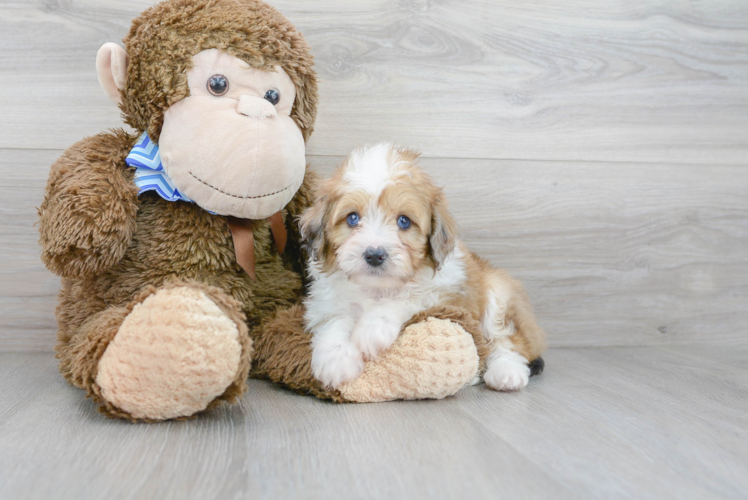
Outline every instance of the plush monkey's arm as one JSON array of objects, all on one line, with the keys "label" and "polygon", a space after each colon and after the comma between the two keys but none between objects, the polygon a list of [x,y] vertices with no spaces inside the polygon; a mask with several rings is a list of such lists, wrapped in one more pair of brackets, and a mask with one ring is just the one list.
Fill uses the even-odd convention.
[{"label": "plush monkey's arm", "polygon": [[52,165],[43,203],[39,209],[40,243],[42,247],[42,260],[48,269],[62,277],[87,277],[97,274],[115,264],[121,259],[129,245],[136,226],[137,202],[138,191],[133,181],[133,172],[123,162],[137,139],[121,130],[117,130],[85,139],[72,146]]}]

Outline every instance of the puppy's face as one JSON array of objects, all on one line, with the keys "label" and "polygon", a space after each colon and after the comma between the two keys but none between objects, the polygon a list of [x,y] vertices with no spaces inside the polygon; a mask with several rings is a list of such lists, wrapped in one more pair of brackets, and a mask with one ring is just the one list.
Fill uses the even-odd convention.
[{"label": "puppy's face", "polygon": [[411,279],[418,270],[425,266],[437,269],[455,246],[455,225],[447,210],[442,191],[435,186],[427,174],[415,165],[418,155],[412,151],[383,144],[372,147],[355,150],[333,176],[319,186],[316,204],[306,211],[301,219],[301,231],[315,260],[320,263],[324,272],[342,271],[350,279],[360,284],[381,287],[397,286]]}]

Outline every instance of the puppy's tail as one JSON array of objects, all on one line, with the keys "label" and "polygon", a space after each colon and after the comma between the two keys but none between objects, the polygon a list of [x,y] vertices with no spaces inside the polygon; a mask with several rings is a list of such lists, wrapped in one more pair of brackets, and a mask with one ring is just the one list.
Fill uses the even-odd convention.
[{"label": "puppy's tail", "polygon": [[530,373],[530,377],[541,374],[543,372],[545,363],[542,357],[538,357],[529,363]]}]

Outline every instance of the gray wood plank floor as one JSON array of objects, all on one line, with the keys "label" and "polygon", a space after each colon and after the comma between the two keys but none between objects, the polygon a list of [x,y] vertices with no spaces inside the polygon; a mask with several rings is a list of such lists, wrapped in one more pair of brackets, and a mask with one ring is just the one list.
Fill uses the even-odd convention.
[{"label": "gray wood plank floor", "polygon": [[296,394],[262,381],[251,381],[250,390],[238,406],[227,406],[189,421],[139,426],[103,418],[83,395],[60,379],[51,353],[0,354],[0,499],[116,499],[307,498],[318,499],[383,498],[658,498],[745,498],[748,491],[748,350],[741,348],[676,346],[658,347],[552,349],[547,356],[548,370],[518,394],[493,393],[481,385],[467,388],[447,400],[339,406]]}]

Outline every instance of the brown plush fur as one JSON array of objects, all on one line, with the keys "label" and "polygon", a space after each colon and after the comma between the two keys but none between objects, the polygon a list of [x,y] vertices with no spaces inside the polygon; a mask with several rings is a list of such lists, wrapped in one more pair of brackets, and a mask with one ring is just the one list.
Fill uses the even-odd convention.
[{"label": "brown plush fur", "polygon": [[300,128],[306,141],[313,131],[317,105],[317,85],[309,45],[289,21],[271,6],[256,0],[178,0],[158,4],[146,10],[134,21],[124,43],[131,60],[128,70],[127,86],[122,92],[122,110],[125,121],[134,128],[147,131],[151,139],[158,142],[165,112],[171,105],[188,96],[189,92],[186,73],[192,66],[192,56],[203,50],[218,49],[239,58],[258,69],[270,69],[276,65],[282,66],[296,87],[296,100],[291,116]]},{"label": "brown plush fur", "polygon": [[[243,332],[255,327],[278,308],[287,308],[299,302],[303,281],[294,266],[303,261],[294,218],[309,204],[311,174],[284,213],[290,240],[283,257],[276,251],[268,221],[258,221],[254,234],[255,239],[257,280],[252,280],[236,263],[231,233],[224,217],[211,214],[192,203],[166,201],[151,193],[133,197],[132,171],[123,161],[137,137],[118,131],[87,139],[78,143],[53,165],[44,202],[40,210],[40,228],[43,259],[50,269],[64,276],[57,311],[60,367],[62,374],[73,384],[88,391],[104,407],[102,411],[112,416],[126,416],[98,398],[94,383],[97,363],[130,308],[160,287],[177,278],[214,286],[228,294],[230,317],[240,314],[247,319]],[[224,396],[227,400],[244,390],[243,382]],[[86,165],[94,165],[93,186]],[[121,248],[119,257],[109,246]],[[121,214],[133,214],[131,221]],[[108,153],[107,161],[98,161]],[[114,152],[119,152],[120,158],[113,158]]]},{"label": "brown plush fur", "polygon": [[[164,201],[151,192],[139,196],[133,181],[133,170],[124,161],[138,137],[118,130],[83,140],[71,147],[52,167],[44,201],[39,211],[42,260],[48,268],[63,278],[57,314],[59,327],[57,348],[61,372],[73,384],[88,391],[108,416],[129,417],[103,399],[95,382],[99,360],[131,308],[158,289],[178,280],[204,290],[239,326],[243,353],[239,377],[211,407],[222,399],[231,400],[244,391],[251,353],[248,330],[279,308],[287,308],[298,302],[302,289],[302,257],[295,217],[311,203],[307,180],[283,213],[290,239],[282,258],[274,247],[267,221],[258,221],[254,230],[257,280],[253,282],[236,263],[231,234],[224,218],[204,211],[195,204]],[[123,116],[127,123],[158,141],[166,109],[189,94],[186,76],[195,54],[212,47],[230,53],[256,68],[267,69],[280,64],[295,84],[297,97],[291,114],[306,140],[312,132],[316,114],[317,92],[309,46],[292,25],[273,8],[257,0],[175,0],[155,5],[136,18],[124,42],[130,58],[126,88],[121,91]]]},{"label": "brown plush fur", "polygon": [[134,145],[136,138],[120,130],[81,141],[70,148],[52,166],[47,185],[45,198],[39,210],[40,222],[40,243],[42,247],[42,260],[48,269],[62,277],[88,277],[100,272],[120,261],[131,242],[136,226],[136,215],[138,208],[138,191],[133,181],[134,171],[124,166],[123,160]]}]

